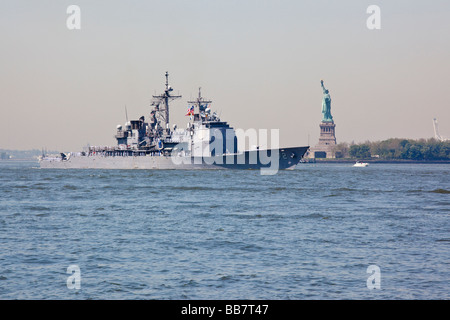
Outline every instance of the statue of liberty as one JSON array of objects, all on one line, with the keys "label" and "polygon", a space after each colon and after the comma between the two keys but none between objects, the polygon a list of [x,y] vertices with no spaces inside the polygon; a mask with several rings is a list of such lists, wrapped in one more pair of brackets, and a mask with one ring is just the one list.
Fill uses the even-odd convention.
[{"label": "statue of liberty", "polygon": [[323,89],[322,111],[323,115],[322,122],[333,122],[333,118],[331,114],[331,98],[328,90],[324,87],[323,80],[321,80],[321,85]]}]

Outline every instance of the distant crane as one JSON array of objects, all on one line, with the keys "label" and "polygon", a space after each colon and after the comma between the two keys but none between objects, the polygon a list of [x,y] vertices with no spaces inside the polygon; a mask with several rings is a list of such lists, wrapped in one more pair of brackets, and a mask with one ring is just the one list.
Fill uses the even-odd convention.
[{"label": "distant crane", "polygon": [[445,138],[440,136],[438,129],[438,125],[436,117],[435,119],[434,117],[433,122],[435,137],[436,139],[442,142],[445,141],[449,140]]}]

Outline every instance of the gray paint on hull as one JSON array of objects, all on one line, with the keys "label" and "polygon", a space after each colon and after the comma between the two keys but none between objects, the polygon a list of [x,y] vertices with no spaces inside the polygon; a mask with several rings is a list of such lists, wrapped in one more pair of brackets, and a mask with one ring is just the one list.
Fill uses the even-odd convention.
[{"label": "gray paint on hull", "polygon": [[[176,164],[170,156],[104,156],[100,155],[86,156],[71,156],[68,160],[48,159],[45,158],[40,161],[40,167],[44,169],[145,169],[149,169],[153,170],[158,169],[166,170],[170,169],[187,170],[201,169],[205,170],[212,169],[216,170],[223,169],[258,169],[270,167],[270,163],[266,164],[261,163],[259,153],[266,150],[246,151],[239,155],[231,155],[203,158],[198,158],[186,157],[177,159],[182,164]],[[309,147],[294,147],[292,148],[283,148],[279,149],[279,170],[292,169],[297,165]],[[257,162],[252,164],[249,160],[254,156]],[[237,162],[238,156],[243,163]],[[296,156],[291,158],[292,153]]]}]

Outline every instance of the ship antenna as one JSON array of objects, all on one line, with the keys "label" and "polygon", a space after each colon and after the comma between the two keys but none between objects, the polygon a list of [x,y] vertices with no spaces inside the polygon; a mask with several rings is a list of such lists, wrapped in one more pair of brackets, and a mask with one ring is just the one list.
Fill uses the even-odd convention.
[{"label": "ship antenna", "polygon": [[128,121],[127,108],[125,104],[125,106],[126,120],[127,123]]},{"label": "ship antenna", "polygon": [[168,81],[168,77],[169,75],[167,71],[166,71],[165,75],[166,79],[166,85],[165,83],[166,87],[166,89],[167,91],[169,86]]}]

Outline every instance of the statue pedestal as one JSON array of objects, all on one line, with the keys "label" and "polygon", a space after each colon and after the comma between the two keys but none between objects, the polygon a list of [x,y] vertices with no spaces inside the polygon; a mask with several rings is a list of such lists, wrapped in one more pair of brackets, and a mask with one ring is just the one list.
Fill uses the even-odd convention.
[{"label": "statue pedestal", "polygon": [[332,122],[321,122],[319,126],[320,126],[320,132],[319,143],[315,147],[310,150],[310,158],[335,158],[335,148],[336,144],[335,129],[336,125]]}]

